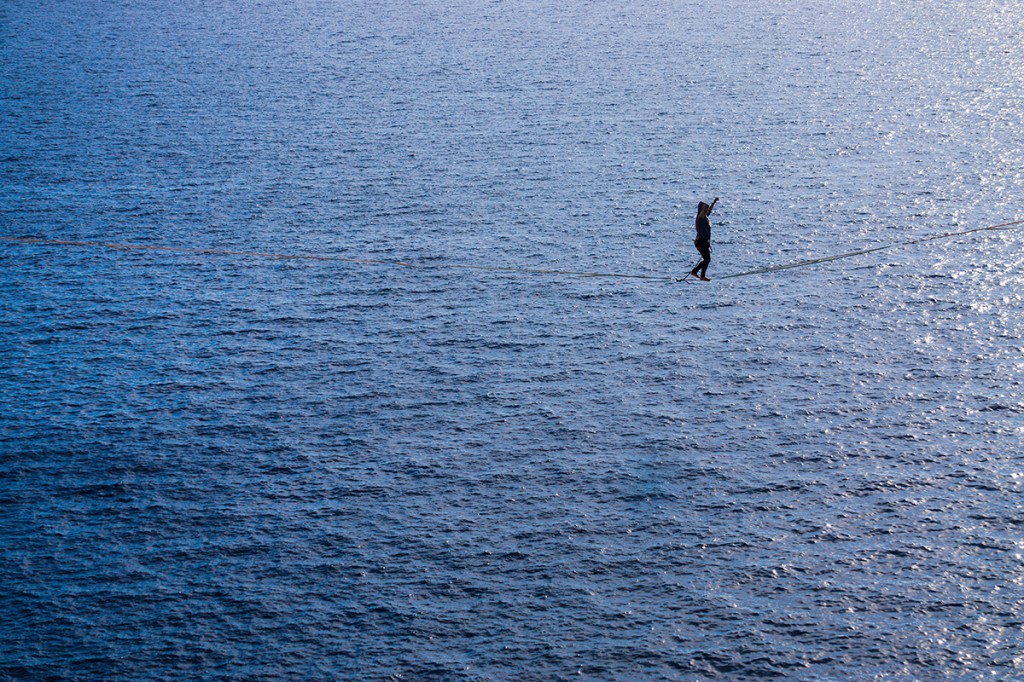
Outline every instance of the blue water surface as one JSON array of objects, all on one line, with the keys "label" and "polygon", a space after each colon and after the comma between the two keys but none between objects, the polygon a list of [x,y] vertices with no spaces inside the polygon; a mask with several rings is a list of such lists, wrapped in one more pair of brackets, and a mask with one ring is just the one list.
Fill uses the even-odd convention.
[{"label": "blue water surface", "polygon": [[[7,0],[0,7],[0,620],[0,680],[145,680],[1014,680],[1024,675],[1024,340],[1024,230],[1017,226],[921,242],[926,237],[1023,220],[1024,7],[1009,0],[931,2],[502,0],[89,1]],[[676,281],[699,258],[691,243],[696,202],[717,197],[710,285]],[[722,279],[757,268],[881,247],[860,256],[772,273]],[[644,278],[587,277],[522,270],[620,273]],[[252,252],[351,259],[273,258]]]}]

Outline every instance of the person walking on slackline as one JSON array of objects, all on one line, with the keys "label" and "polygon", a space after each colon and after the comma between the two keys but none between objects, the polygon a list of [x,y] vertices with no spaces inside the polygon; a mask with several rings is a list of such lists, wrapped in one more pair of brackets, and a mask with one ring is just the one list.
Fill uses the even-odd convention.
[{"label": "person walking on slackline", "polygon": [[711,281],[706,275],[707,268],[711,260],[711,225],[709,216],[720,198],[716,197],[710,205],[703,201],[699,202],[695,221],[696,235],[694,243],[702,258],[692,270],[690,274],[697,277],[703,281]]}]

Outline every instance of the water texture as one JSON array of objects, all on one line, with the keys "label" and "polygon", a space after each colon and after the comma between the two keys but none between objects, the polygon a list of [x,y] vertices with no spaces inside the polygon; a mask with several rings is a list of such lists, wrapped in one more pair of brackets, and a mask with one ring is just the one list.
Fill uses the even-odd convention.
[{"label": "water texture", "polygon": [[1023,219],[1024,7],[1008,0],[913,2],[793,0],[481,1],[110,2],[5,0],[0,9],[0,236],[330,256],[406,262],[664,275],[656,280],[581,277],[0,241],[0,680],[268,680],[1013,680],[1024,676],[1024,229],[1013,228],[915,244],[830,263],[703,284],[673,282],[698,259],[691,243],[696,202],[718,196],[711,277]]}]

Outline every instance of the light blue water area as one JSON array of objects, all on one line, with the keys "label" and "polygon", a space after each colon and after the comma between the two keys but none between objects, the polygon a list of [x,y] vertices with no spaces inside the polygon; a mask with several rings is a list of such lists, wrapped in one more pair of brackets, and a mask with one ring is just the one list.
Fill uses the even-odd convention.
[{"label": "light blue water area", "polygon": [[[1024,229],[1017,225],[768,274],[719,280],[719,276],[1023,219],[1024,10],[1015,2],[570,1],[7,2],[0,13],[0,679],[833,680],[1009,680],[1022,676],[1022,438],[1024,434]],[[712,284],[674,282],[698,260],[692,241],[696,201],[722,197],[714,215]],[[402,261],[419,267],[20,241],[16,238]],[[628,273],[656,279],[622,279],[456,268],[452,265]]]}]

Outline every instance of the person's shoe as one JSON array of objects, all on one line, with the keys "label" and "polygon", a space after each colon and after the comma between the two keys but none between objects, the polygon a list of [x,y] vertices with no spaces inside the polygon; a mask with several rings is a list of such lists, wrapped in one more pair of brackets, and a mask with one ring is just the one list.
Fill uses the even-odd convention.
[{"label": "person's shoe", "polygon": [[705,276],[698,276],[698,278],[702,281],[711,281],[711,279]]}]

